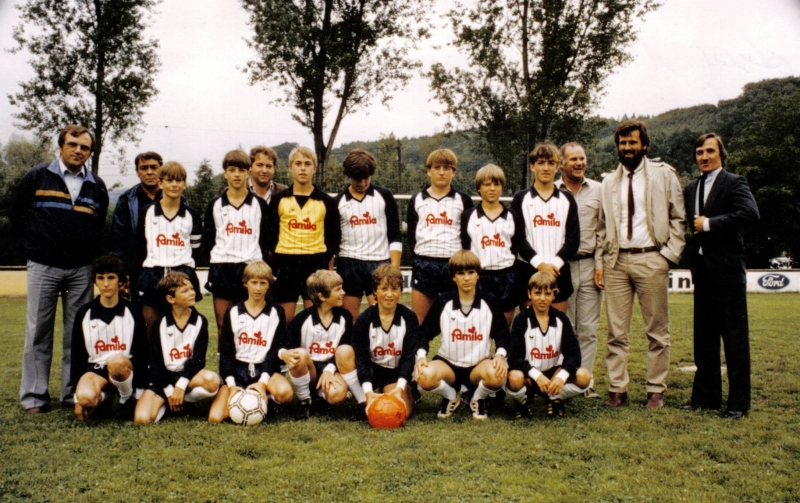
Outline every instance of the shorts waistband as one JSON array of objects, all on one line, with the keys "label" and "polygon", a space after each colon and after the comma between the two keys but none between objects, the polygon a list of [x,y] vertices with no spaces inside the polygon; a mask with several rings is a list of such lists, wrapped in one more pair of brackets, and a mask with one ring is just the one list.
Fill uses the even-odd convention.
[{"label": "shorts waistband", "polygon": [[620,253],[639,254],[659,251],[658,247],[654,246],[649,247],[639,248],[620,248]]}]

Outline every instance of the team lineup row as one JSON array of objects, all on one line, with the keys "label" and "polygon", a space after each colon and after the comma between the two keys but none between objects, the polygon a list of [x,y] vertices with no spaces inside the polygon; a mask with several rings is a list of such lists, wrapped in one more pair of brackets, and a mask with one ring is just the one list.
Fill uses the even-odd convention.
[{"label": "team lineup row", "polygon": [[[450,185],[458,165],[456,156],[446,148],[432,152],[425,165],[432,184],[411,197],[407,214],[408,240],[413,256],[411,312],[423,329],[448,294],[466,325],[439,327],[446,357],[428,362],[421,347],[413,374],[420,387],[442,395],[442,416],[459,404],[461,383],[467,388],[474,417],[485,418],[483,400],[506,383],[506,346],[497,342],[492,325],[511,327],[515,307],[533,291],[527,281],[538,271],[555,283],[537,287],[552,294],[545,317],[562,319],[577,331],[577,367],[567,366],[560,335],[556,346],[536,348],[540,355],[555,351],[548,359],[558,372],[547,376],[530,371],[527,378],[548,380],[540,390],[562,393],[552,382],[566,382],[588,374],[585,385],[577,386],[589,396],[596,396],[591,381],[603,288],[607,290],[609,406],[621,406],[627,398],[627,347],[633,294],[639,296],[650,342],[647,374],[648,408],[662,407],[669,359],[669,337],[666,287],[669,265],[677,263],[685,245],[684,196],[672,167],[645,158],[649,139],[643,122],[622,123],[615,134],[621,165],[601,184],[585,178],[586,156],[580,144],[568,143],[560,149],[545,141],[528,155],[535,184],[515,195],[509,209],[499,201],[506,178],[500,168],[491,164],[480,169],[475,178],[480,205]],[[276,281],[268,289],[291,328],[299,295],[308,309],[318,301],[306,288],[306,281],[321,270],[333,269],[335,254],[343,305],[351,320],[357,317],[364,294],[375,305],[373,274],[384,263],[399,266],[401,246],[397,205],[390,191],[370,183],[377,164],[367,151],[352,150],[342,165],[350,185],[333,199],[311,184],[317,160],[311,149],[296,147],[288,157],[293,186],[282,188],[271,181],[277,159],[271,148],[255,147],[249,156],[241,151],[230,151],[222,162],[228,188],[208,205],[204,219],[185,203],[186,171],[176,162],[163,163],[156,153],[143,153],[135,159],[141,183],[121,196],[114,213],[112,248],[130,273],[130,296],[141,308],[147,335],[155,342],[155,331],[168,315],[159,283],[172,272],[183,272],[199,299],[200,290],[193,264],[203,249],[211,258],[207,289],[212,292],[222,360],[226,316],[253,294],[241,283],[246,265],[267,261]],[[94,144],[89,132],[77,126],[59,136],[60,160],[27,173],[19,187],[11,220],[25,235],[31,261],[60,268],[78,261],[86,274],[86,258],[68,241],[97,242],[108,201],[101,181],[82,166]],[[478,297],[463,297],[451,261],[470,249]],[[724,162],[724,145],[714,134],[694,145],[701,172],[708,159]],[[353,389],[357,373],[354,355],[340,370],[339,392],[324,393],[335,401],[348,388],[360,403],[368,401]],[[42,408],[49,397],[26,391],[25,358],[21,399]],[[292,372],[301,357],[291,352],[292,385],[278,386],[284,393],[272,393],[276,400],[303,378]],[[695,233],[710,233],[711,219],[701,215],[693,221]],[[510,378],[505,390],[513,396],[526,384]],[[548,337],[550,322],[533,323],[529,309],[529,324]],[[459,343],[449,353],[444,342],[457,331]],[[60,220],[79,232],[51,228]],[[180,381],[183,386],[170,390],[181,398],[189,383]],[[496,340],[496,357],[489,359],[490,340]],[[474,316],[488,316],[489,326],[480,326]],[[308,411],[312,399],[296,391]],[[321,367],[315,373],[325,377],[324,386],[333,386]],[[62,402],[70,399],[68,384],[62,390]],[[705,199],[700,187],[700,215]],[[560,167],[564,172],[560,180],[554,179]],[[397,393],[406,389],[406,376]],[[749,359],[747,389],[749,409]]]}]

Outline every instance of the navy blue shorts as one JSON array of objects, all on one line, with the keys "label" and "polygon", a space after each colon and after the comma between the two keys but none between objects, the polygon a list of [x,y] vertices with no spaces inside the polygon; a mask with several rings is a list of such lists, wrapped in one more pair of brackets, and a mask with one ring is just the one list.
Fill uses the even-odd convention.
[{"label": "navy blue shorts", "polygon": [[453,364],[448,360],[438,355],[433,358],[434,361],[441,361],[447,364],[455,374],[456,380],[455,384],[453,386],[458,393],[462,385],[470,389],[474,389],[475,385],[471,384],[470,375],[476,366],[466,367],[460,367]]},{"label": "navy blue shorts", "polygon": [[[110,379],[107,366],[104,366],[101,368],[94,364],[88,364],[85,368],[84,374],[90,372],[95,374],[103,378],[110,384]],[[84,375],[82,374],[81,378]]]},{"label": "navy blue shorts", "polygon": [[212,293],[215,298],[220,298],[232,301],[245,301],[248,297],[248,293],[243,283],[243,276],[244,270],[247,264],[241,263],[220,263],[218,264],[210,264],[208,278],[206,285],[206,289]]},{"label": "navy blue shorts", "polygon": [[[317,380],[319,377],[327,366],[332,363],[333,363],[335,367],[335,361],[336,360],[332,359],[331,360],[322,362],[312,360],[316,370]],[[338,368],[334,372],[334,373],[338,372]]]},{"label": "navy blue shorts", "polygon": [[[565,263],[561,269],[557,281],[559,293],[553,301],[555,303],[567,301],[574,291],[572,284],[569,263]],[[522,271],[519,284],[524,285],[520,301],[529,300],[527,293],[528,292],[527,285],[531,276],[537,272],[530,263],[518,262],[520,271]]]},{"label": "navy blue shorts", "polygon": [[489,292],[497,298],[502,311],[512,311],[523,299],[520,295],[519,284],[514,266],[500,270],[483,270],[480,275],[478,284],[480,289],[485,292]]},{"label": "navy blue shorts", "polygon": [[151,391],[160,397],[166,402],[168,402],[168,398],[164,392],[164,388],[168,385],[174,386],[182,376],[180,374],[173,372],[168,372],[168,373],[164,380],[159,382],[149,382],[144,388]]},{"label": "navy blue shorts", "polygon": [[451,291],[455,289],[455,284],[449,274],[448,259],[417,256],[413,259],[412,278],[412,289],[420,292],[431,298],[436,298],[442,293]]},{"label": "navy blue shorts", "polygon": [[139,300],[144,304],[159,307],[166,307],[166,300],[161,298],[158,293],[158,283],[169,271],[182,272],[188,275],[196,294],[196,302],[200,302],[203,297],[197,276],[194,268],[186,266],[179,266],[171,268],[158,267],[150,268],[145,268],[141,271],[137,285],[139,296]]},{"label": "navy blue shorts", "polygon": [[388,368],[375,364],[371,364],[371,382],[375,391],[377,392],[386,386],[395,383],[399,380],[399,368]]},{"label": "navy blue shorts", "polygon": [[372,280],[372,274],[379,265],[391,263],[389,260],[377,261],[364,261],[340,256],[337,260],[337,273],[343,278],[343,288],[346,295],[360,298],[363,295],[369,296],[373,293]]},{"label": "navy blue shorts", "polygon": [[257,382],[261,377],[261,373],[257,369],[255,377],[250,375],[249,366],[248,364],[237,360],[233,370],[233,375],[236,386],[246,389],[250,385]]},{"label": "navy blue shorts", "polygon": [[300,255],[290,255],[274,254],[273,259],[273,270],[275,277],[275,282],[273,288],[273,301],[280,303],[296,302],[299,295],[305,300],[309,300],[306,283],[309,276],[318,270],[328,268],[328,259],[326,254]]}]

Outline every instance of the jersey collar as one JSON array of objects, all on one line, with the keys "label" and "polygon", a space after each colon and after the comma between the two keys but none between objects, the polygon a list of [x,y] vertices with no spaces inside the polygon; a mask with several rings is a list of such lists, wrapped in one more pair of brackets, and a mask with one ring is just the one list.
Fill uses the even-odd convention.
[{"label": "jersey collar", "polygon": [[[350,193],[349,188],[349,184],[343,191],[345,199],[348,200],[358,200]],[[368,196],[374,196],[374,187],[372,183],[371,182],[365,195],[365,199]]]},{"label": "jersey collar", "polygon": [[[381,327],[382,329],[382,325],[380,319],[379,309],[377,305],[369,307],[372,311],[370,314],[370,321],[372,326],[376,328]],[[395,307],[395,311],[392,323],[393,326],[401,326],[401,321],[402,317],[400,313],[400,309],[396,308]]]}]

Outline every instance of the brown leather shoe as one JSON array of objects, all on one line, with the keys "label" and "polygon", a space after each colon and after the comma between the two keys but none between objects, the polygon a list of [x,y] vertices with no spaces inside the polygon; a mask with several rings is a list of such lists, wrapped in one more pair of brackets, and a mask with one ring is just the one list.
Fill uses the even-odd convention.
[{"label": "brown leather shoe", "polygon": [[605,404],[606,406],[614,408],[618,408],[622,406],[627,400],[627,392],[623,392],[619,393],[609,391],[609,400]]},{"label": "brown leather shoe", "polygon": [[660,408],[664,406],[664,399],[662,393],[647,393],[647,398],[646,409],[655,409]]}]

